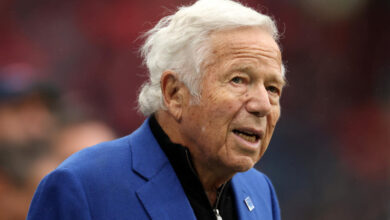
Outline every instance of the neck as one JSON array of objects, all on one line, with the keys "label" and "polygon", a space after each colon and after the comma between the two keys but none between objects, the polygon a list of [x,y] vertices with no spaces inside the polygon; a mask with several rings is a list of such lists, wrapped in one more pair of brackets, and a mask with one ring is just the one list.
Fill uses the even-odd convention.
[{"label": "neck", "polygon": [[202,183],[203,187],[211,205],[214,205],[217,199],[217,193],[220,188],[224,184],[232,178],[234,174],[223,173],[219,170],[220,171],[215,171],[210,167],[198,160],[199,157],[197,157],[190,150],[192,156],[193,155],[194,155],[193,160],[194,165],[201,183]]},{"label": "neck", "polygon": [[230,172],[223,172],[224,169],[221,169],[221,167],[213,167],[208,163],[204,161],[204,156],[200,155],[190,144],[188,144],[178,131],[180,127],[180,123],[171,117],[168,112],[162,111],[158,111],[155,115],[157,121],[163,130],[168,136],[173,143],[180,144],[188,148],[191,154],[191,158],[193,163],[194,169],[204,189],[209,201],[213,207],[217,199],[217,193],[219,188],[225,183],[233,177],[234,173]]}]

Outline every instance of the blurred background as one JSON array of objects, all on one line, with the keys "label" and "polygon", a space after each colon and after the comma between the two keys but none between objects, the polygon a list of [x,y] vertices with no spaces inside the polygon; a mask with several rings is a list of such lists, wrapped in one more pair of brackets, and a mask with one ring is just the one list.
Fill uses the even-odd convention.
[{"label": "blurred background", "polygon": [[[288,220],[357,219],[379,220],[390,219],[390,43],[390,0],[296,0],[242,0],[243,3],[274,17],[282,33],[281,43],[289,84],[282,97],[282,115],[268,151],[256,167],[266,173],[272,180],[277,190],[283,218]],[[154,25],[159,19],[173,11],[177,6],[194,2],[183,0],[148,0],[142,1],[118,0],[74,0],[60,1],[38,0],[0,0],[0,220],[16,220],[25,218],[31,198],[40,179],[72,153],[93,144],[125,135],[137,128],[145,118],[135,111],[138,88],[146,78],[146,71],[137,53],[142,40],[139,36]]]}]

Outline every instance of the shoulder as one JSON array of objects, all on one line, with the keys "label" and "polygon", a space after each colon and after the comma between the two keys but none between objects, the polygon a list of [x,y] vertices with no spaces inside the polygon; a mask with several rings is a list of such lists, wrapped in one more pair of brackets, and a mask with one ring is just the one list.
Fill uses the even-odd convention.
[{"label": "shoulder", "polygon": [[[133,166],[133,147],[143,148],[138,142],[134,142],[134,132],[132,134],[119,139],[103,143],[87,148],[76,153],[67,159],[53,171],[44,178],[38,187],[31,204],[28,219],[110,219],[110,216],[116,219],[122,219],[124,215],[137,215],[141,213],[136,210],[142,210],[135,194],[135,190],[144,184],[145,179],[134,171]],[[129,206],[134,207],[134,209],[128,209]]]},{"label": "shoulder", "polygon": [[140,127],[129,135],[115,140],[106,142],[90,147],[84,149],[76,153],[64,161],[55,171],[65,169],[72,173],[77,177],[84,179],[93,180],[100,177],[109,177],[113,181],[118,177],[132,177],[138,165],[149,167],[152,163],[144,161],[150,161],[151,157],[158,158],[160,161],[163,154],[158,146],[158,144],[153,135],[148,124],[148,120],[146,120]]},{"label": "shoulder", "polygon": [[131,147],[129,143],[130,136],[125,137],[86,148],[76,153],[68,158],[53,171],[44,178],[41,183],[42,187],[54,186],[63,190],[71,186],[87,193],[88,197],[97,193],[105,193],[110,188],[130,179],[137,182],[142,182],[142,178],[141,178],[133,172],[132,165]]},{"label": "shoulder", "polygon": [[102,143],[91,147],[86,148],[74,154],[68,158],[62,163],[59,166],[56,170],[66,169],[75,172],[75,173],[92,171],[98,171],[102,169],[110,169],[116,166],[123,166],[127,161],[130,167],[131,153],[130,144],[129,142],[132,135],[128,135],[119,139]]}]

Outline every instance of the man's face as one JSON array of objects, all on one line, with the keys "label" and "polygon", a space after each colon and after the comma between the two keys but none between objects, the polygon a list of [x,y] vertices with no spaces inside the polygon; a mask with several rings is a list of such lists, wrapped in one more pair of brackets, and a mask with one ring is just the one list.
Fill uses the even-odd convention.
[{"label": "man's face", "polygon": [[183,108],[182,123],[182,133],[191,152],[195,163],[205,164],[209,169],[224,170],[229,170],[237,172],[249,170],[261,157],[267,148],[280,114],[280,106],[279,101],[284,83],[281,71],[281,54],[278,46],[269,33],[257,27],[249,27],[215,32],[210,35],[212,52],[203,65],[203,79],[201,85],[201,94],[199,103],[192,105],[187,105]]}]

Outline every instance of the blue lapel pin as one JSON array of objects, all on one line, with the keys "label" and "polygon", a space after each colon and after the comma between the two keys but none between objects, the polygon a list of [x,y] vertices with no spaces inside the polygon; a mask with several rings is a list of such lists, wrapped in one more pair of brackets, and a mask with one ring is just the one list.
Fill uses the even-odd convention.
[{"label": "blue lapel pin", "polygon": [[247,207],[249,211],[252,211],[255,207],[250,197],[249,196],[244,199],[246,200],[244,200]]}]

